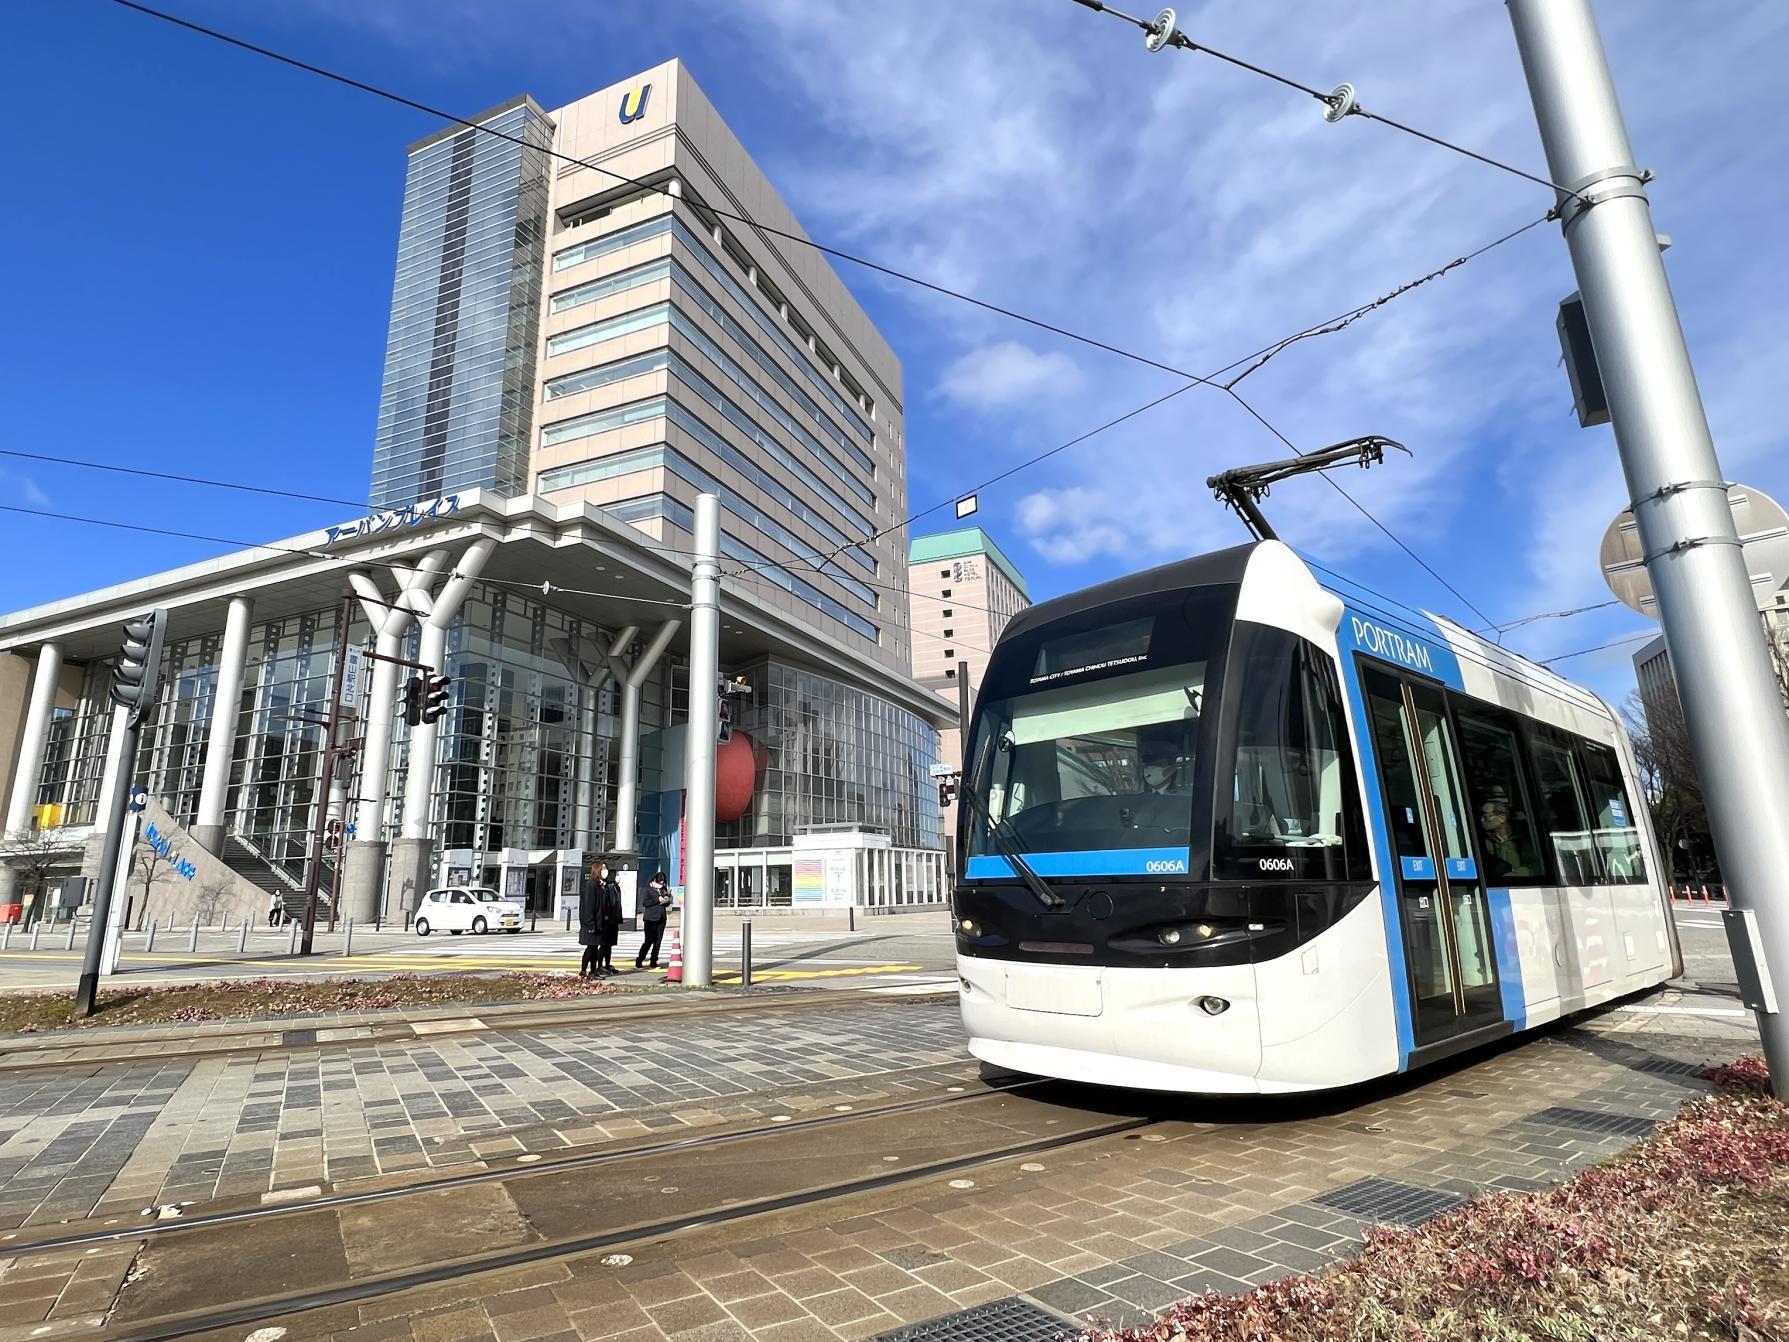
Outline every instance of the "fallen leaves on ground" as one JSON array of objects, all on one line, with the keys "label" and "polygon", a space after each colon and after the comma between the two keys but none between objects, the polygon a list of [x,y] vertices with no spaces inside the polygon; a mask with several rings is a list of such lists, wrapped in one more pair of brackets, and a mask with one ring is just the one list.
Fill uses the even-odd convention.
[{"label": "fallen leaves on ground", "polygon": [[1483,1197],[1415,1229],[1373,1229],[1355,1260],[1313,1275],[1293,1275],[1236,1297],[1210,1293],[1171,1305],[1151,1326],[1094,1329],[1083,1335],[1092,1342],[1520,1342],[1636,1342],[1658,1338],[1731,1342],[1789,1341],[1789,1271],[1782,1256],[1789,1215],[1789,1105],[1771,1098],[1763,1060],[1748,1058],[1707,1073],[1718,1093],[1694,1100],[1629,1151],[1543,1192]]},{"label": "fallen leaves on ground", "polygon": [[270,977],[102,991],[95,1015],[78,1023],[72,1017],[71,993],[13,994],[0,996],[0,1034],[23,1034],[80,1026],[184,1024],[368,1012],[394,1008],[562,1000],[602,996],[622,990],[607,982],[582,979],[567,972],[401,974],[376,979],[342,978],[308,980]]}]

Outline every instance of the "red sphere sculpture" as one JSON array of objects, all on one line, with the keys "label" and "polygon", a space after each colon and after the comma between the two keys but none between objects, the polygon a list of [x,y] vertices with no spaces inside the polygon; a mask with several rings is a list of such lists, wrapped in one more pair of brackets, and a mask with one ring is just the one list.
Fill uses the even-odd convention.
[{"label": "red sphere sculpture", "polygon": [[736,729],[729,740],[717,747],[716,766],[715,809],[716,820],[722,824],[738,820],[749,808],[755,789],[758,750],[756,742],[747,734]]}]

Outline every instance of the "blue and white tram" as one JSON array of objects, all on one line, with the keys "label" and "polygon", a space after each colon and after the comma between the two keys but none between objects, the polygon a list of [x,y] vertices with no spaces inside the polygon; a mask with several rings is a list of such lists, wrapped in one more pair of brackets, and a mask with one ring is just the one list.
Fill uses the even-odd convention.
[{"label": "blue and white tram", "polygon": [[1197,1092],[1291,1092],[1338,1086],[1409,1068],[1662,982],[1681,971],[1681,956],[1626,734],[1599,697],[1444,620],[1397,606],[1308,565],[1286,546],[1270,540],[1174,563],[1042,604],[1014,618],[995,647],[969,726],[958,837],[963,869],[953,897],[962,1012],[975,1056],[1022,1072],[1134,1088]]}]

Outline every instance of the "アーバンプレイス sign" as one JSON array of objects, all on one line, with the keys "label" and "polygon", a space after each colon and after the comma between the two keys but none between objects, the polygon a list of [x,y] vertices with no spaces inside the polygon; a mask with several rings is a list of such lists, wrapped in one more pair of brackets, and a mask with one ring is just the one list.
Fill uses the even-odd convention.
[{"label": "\u30a2\u30fc\u30d0\u30f3\u30d7\u30ec\u30a4\u30b9 sign", "polygon": [[459,509],[459,495],[439,497],[427,503],[410,505],[404,508],[371,514],[354,522],[325,528],[325,548],[345,538],[358,538],[382,534],[394,530],[416,527],[425,522],[456,513]]}]

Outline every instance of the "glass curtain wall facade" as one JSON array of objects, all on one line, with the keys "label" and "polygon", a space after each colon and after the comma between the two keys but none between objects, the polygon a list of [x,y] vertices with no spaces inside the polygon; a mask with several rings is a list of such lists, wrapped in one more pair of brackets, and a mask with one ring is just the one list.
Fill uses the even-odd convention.
[{"label": "glass curtain wall facade", "polygon": [[[453,678],[450,707],[443,719],[429,830],[438,850],[470,851],[477,866],[493,871],[504,850],[525,850],[535,864],[569,853],[603,851],[616,833],[618,689],[607,675],[582,675],[617,632],[512,590],[476,585],[449,633],[447,671]],[[760,745],[753,803],[740,819],[717,829],[720,849],[777,848],[812,826],[849,825],[885,832],[898,849],[939,849],[941,842],[931,765],[937,757],[937,732],[914,713],[814,671],[771,660],[743,666],[753,688],[735,721]],[[320,803],[317,790],[341,612],[334,606],[259,622],[252,628],[241,699],[234,706],[234,744],[227,805],[227,827],[264,861],[301,880]],[[194,824],[215,697],[221,631],[169,644],[155,717],[142,742],[138,778],[181,825]],[[88,670],[79,707],[57,719],[38,788],[37,803],[61,807],[63,824],[90,824],[94,818],[111,718],[109,665],[97,662]],[[665,787],[664,729],[687,720],[687,667],[669,656],[642,686],[640,797],[655,798]],[[396,720],[386,808],[386,838],[396,838],[401,822],[410,729]],[[662,816],[647,804],[638,819],[641,851],[658,851]],[[351,642],[366,644],[372,633],[357,609],[347,627]],[[779,874],[759,899],[787,896],[786,874]],[[415,657],[418,634],[413,627],[405,656]]]},{"label": "glass curtain wall facade", "polygon": [[937,760],[937,732],[919,716],[868,693],[807,669],[768,659],[743,668],[753,689],[748,702],[736,708],[735,723],[759,745],[756,785],[750,807],[738,821],[717,828],[717,847],[742,848],[787,845],[797,831],[813,826],[849,824],[886,833],[897,848],[935,849],[942,847],[936,793],[929,767]]},{"label": "glass curtain wall facade", "polygon": [[527,489],[542,269],[545,249],[551,122],[532,101],[524,99],[479,119],[480,124],[521,144],[467,127],[423,142],[410,151],[370,499],[377,508],[400,508],[461,489],[482,487],[513,496]]}]

